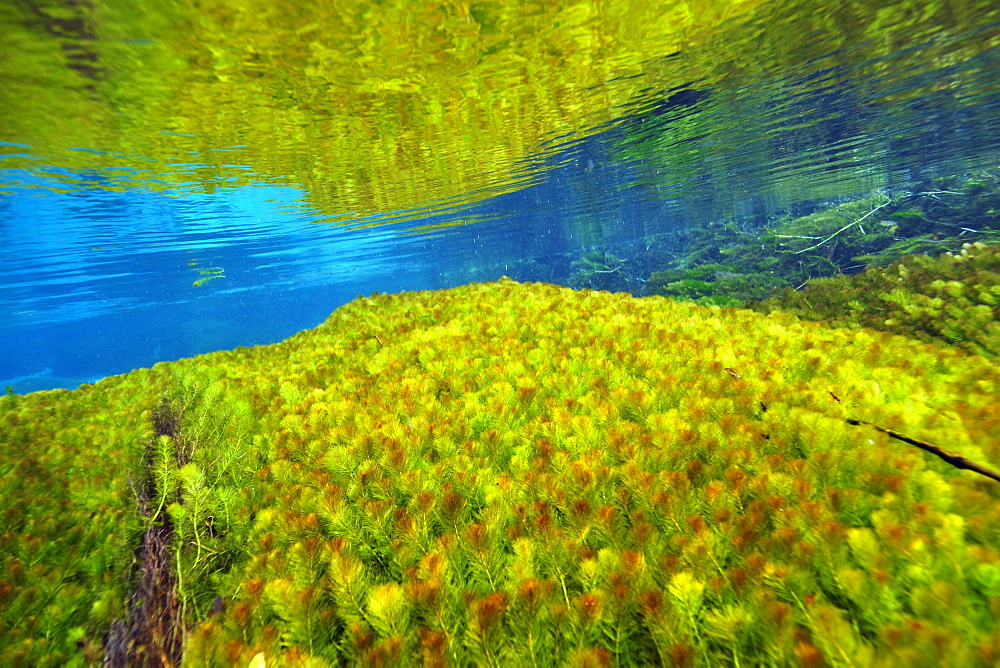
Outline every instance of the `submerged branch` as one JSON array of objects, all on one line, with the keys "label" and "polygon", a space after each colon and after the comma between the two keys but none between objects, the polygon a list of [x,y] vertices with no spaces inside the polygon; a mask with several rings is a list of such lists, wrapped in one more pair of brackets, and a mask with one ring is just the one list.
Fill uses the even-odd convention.
[{"label": "submerged branch", "polygon": [[955,467],[961,469],[970,470],[1000,482],[1000,473],[957,454],[948,452],[930,443],[909,437],[893,430],[866,421],[848,418],[847,423],[853,425],[867,425],[893,438],[915,446],[933,454]]},{"label": "submerged branch", "polygon": [[892,203],[894,201],[890,198],[889,200],[878,206],[873,208],[866,214],[822,239],[819,243],[804,249],[795,252],[792,254],[799,254],[804,253],[819,247],[826,243],[839,234],[856,225],[860,225],[860,223],[877,211]]}]

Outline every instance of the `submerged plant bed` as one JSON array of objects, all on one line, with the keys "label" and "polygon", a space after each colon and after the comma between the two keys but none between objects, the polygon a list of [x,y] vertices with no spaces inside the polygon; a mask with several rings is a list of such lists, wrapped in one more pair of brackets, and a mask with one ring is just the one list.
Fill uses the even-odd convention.
[{"label": "submerged plant bed", "polygon": [[1000,245],[966,244],[958,252],[932,257],[921,255],[906,257],[885,268],[871,267],[861,275],[811,280],[801,292],[788,289],[779,297],[747,305],[762,312],[780,311],[789,312],[810,320],[820,320],[838,326],[862,326],[903,334],[926,341],[938,341],[995,359],[1000,357]]},{"label": "submerged plant bed", "polygon": [[[739,306],[750,300],[765,300],[788,288],[799,289],[809,281],[854,275],[870,267],[884,267],[908,256],[924,254],[937,256],[947,251],[958,253],[969,243],[996,244],[1000,239],[1000,175],[993,169],[959,177],[944,177],[914,185],[912,190],[873,193],[859,199],[821,206],[806,215],[788,213],[760,227],[731,220],[689,231],[682,250],[665,253],[663,266],[653,271],[644,285],[647,293],[694,301],[704,305]],[[626,265],[646,264],[630,256]]]},{"label": "submerged plant bed", "polygon": [[[631,665],[904,664],[995,665],[1000,657],[1000,483],[948,463],[889,435],[902,433],[994,468],[1000,463],[1000,368],[985,358],[868,329],[837,329],[781,315],[504,281],[449,290],[359,298],[336,311],[323,325],[274,345],[209,354],[111,378],[89,387],[0,398],[0,504],[4,508],[0,575],[0,657],[19,665],[95,664],[103,660],[198,665]],[[156,608],[142,595],[149,570],[169,569],[177,603]]]}]

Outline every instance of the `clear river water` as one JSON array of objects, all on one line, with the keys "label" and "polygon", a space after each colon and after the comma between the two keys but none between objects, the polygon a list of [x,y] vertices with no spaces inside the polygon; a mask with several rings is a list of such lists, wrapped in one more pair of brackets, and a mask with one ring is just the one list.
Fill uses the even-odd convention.
[{"label": "clear river water", "polygon": [[[274,342],[319,323],[334,309],[361,294],[438,289],[501,277],[656,295],[653,273],[688,266],[704,230],[733,229],[753,239],[778,221],[864,197],[953,196],[935,179],[996,175],[1000,153],[1000,7],[984,1],[710,0],[683,3],[618,0],[469,2],[194,0],[24,0],[0,5],[0,384],[18,392],[68,386],[211,350]],[[981,221],[968,221],[967,239],[982,232]],[[832,267],[835,274],[863,269],[858,263]]]}]

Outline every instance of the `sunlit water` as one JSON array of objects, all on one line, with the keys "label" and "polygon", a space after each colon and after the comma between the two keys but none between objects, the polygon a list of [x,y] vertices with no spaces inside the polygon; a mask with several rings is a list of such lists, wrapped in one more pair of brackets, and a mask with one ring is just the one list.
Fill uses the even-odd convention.
[{"label": "sunlit water", "polygon": [[62,387],[201,352],[277,341],[323,320],[333,309],[360,294],[443,288],[503,276],[573,285],[573,263],[588,251],[614,252],[629,260],[614,288],[646,295],[645,280],[680,251],[680,236],[729,218],[752,230],[785,211],[882,191],[899,191],[936,176],[998,166],[1000,145],[1000,24],[992,3],[704,3],[696,12],[679,3],[593,2],[547,8],[517,1],[435,6],[335,2],[321,12],[306,4],[150,4],[140,12],[127,3],[4,8],[0,97],[0,384],[20,392]]}]

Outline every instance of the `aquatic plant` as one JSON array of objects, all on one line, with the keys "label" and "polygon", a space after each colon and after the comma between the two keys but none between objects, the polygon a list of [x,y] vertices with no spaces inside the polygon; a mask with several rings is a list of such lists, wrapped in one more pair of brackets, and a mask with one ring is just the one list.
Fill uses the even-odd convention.
[{"label": "aquatic plant", "polygon": [[[149,526],[171,526],[169,569],[175,579],[183,662],[190,665],[631,664],[955,663],[991,666],[1000,656],[1000,485],[890,436],[901,434],[995,468],[1000,459],[1000,368],[986,358],[869,329],[832,328],[777,312],[769,314],[504,280],[447,290],[361,297],[334,312],[324,324],[279,343],[164,363],[76,390],[0,398],[2,482],[4,512],[0,654],[35,666],[100,661],[107,632],[137,608],[133,556]],[[155,493],[143,493],[142,475],[155,481]]]},{"label": "aquatic plant", "polygon": [[762,312],[784,310],[810,320],[819,320],[842,326],[862,326],[904,334],[925,341],[938,341],[993,358],[1000,356],[1000,247],[977,243],[965,245],[959,252],[943,254],[936,258],[920,255],[904,258],[883,269],[874,267],[856,276],[811,280],[802,291],[787,290],[780,296],[747,306]]},{"label": "aquatic plant", "polygon": [[908,255],[959,252],[965,243],[996,243],[1000,238],[1000,184],[994,171],[984,171],[965,177],[949,177],[918,185],[916,189],[891,193],[874,193],[858,199],[823,206],[803,215],[787,214],[773,219],[760,229],[727,221],[690,231],[684,254],[667,258],[666,265],[650,274],[647,293],[691,300],[706,305],[736,306],[750,300],[763,300],[786,288],[800,288],[810,280],[856,274],[870,266],[884,267]]},{"label": "aquatic plant", "polygon": [[[149,438],[152,428],[144,411],[144,394],[135,383],[142,377],[141,372],[96,386],[86,386],[74,392],[57,390],[22,396],[7,395],[0,406],[0,505],[3,509],[0,557],[0,603],[4,661],[14,665],[63,665],[72,655],[94,664],[104,652],[102,640],[114,619],[126,615],[131,560],[143,530],[132,493],[131,443]],[[100,407],[126,407],[130,410],[120,413]]]},{"label": "aquatic plant", "polygon": [[584,253],[571,263],[572,272],[567,280],[569,286],[578,289],[584,289],[605,290],[613,292],[630,292],[635,291],[641,283],[630,274],[632,270],[625,260],[612,253],[598,250],[593,250]]}]

